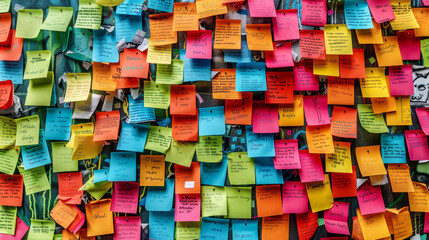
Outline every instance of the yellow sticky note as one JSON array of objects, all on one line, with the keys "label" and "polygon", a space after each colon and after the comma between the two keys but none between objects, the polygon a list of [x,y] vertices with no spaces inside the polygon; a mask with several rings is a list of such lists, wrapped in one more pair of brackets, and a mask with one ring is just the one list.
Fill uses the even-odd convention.
[{"label": "yellow sticky note", "polygon": [[389,129],[388,129],[384,120],[383,114],[374,114],[371,104],[358,104],[358,112],[359,120],[363,128],[369,132],[374,133],[382,133],[389,132]]},{"label": "yellow sticky note", "polygon": [[396,66],[403,65],[400,49],[399,50],[398,37],[396,36],[384,36],[383,39],[383,44],[374,44],[374,50],[377,58],[378,64],[380,67],[391,66]]},{"label": "yellow sticky note", "polygon": [[94,177],[93,176],[89,178],[89,180],[79,189],[77,190],[82,191],[86,191],[91,194],[91,196],[95,198],[96,200],[100,200],[111,188],[112,186],[112,182],[110,182],[106,181],[95,184],[93,181]]},{"label": "yellow sticky note", "polygon": [[99,141],[95,142],[93,140],[94,134],[78,134],[80,135],[76,135],[74,140],[73,155],[72,160],[79,160],[90,159],[94,158],[102,151],[103,145],[103,141]]},{"label": "yellow sticky note", "polygon": [[332,208],[334,200],[333,197],[330,184],[329,175],[330,174],[325,174],[325,180],[322,182],[315,182],[307,183],[305,184],[308,197],[310,203],[311,209],[313,213],[325,210]]},{"label": "yellow sticky note", "polygon": [[28,51],[26,52],[27,56],[26,67],[24,73],[24,79],[45,78],[47,77],[51,58],[51,52],[48,50],[43,50],[39,51]]},{"label": "yellow sticky note", "polygon": [[333,154],[328,154],[325,156],[326,166],[326,172],[347,173],[352,173],[353,171],[352,167],[352,163],[350,147],[351,146],[350,142],[344,142],[334,141],[334,147],[335,153]]},{"label": "yellow sticky note", "polygon": [[395,97],[396,109],[397,107],[396,111],[386,113],[386,121],[388,126],[405,126],[412,125],[412,118],[411,114],[410,97],[408,96],[405,96],[401,97]]},{"label": "yellow sticky note", "polygon": [[294,95],[294,104],[292,105],[281,105],[281,103],[278,107],[279,117],[279,126],[302,126],[304,125],[304,121],[303,100],[303,95]]},{"label": "yellow sticky note", "polygon": [[381,44],[383,43],[381,27],[379,23],[377,23],[373,18],[372,20],[374,28],[370,29],[356,29],[356,34],[359,44]]},{"label": "yellow sticky note", "polygon": [[84,101],[88,99],[90,89],[91,85],[91,74],[89,73],[67,73],[66,75],[67,83],[67,87],[64,102],[69,102]]},{"label": "yellow sticky note", "polygon": [[9,11],[10,7],[11,0],[0,0],[0,13],[4,13]]},{"label": "yellow sticky note", "polygon": [[15,171],[19,156],[20,152],[20,148],[16,147],[18,148],[4,149],[0,149],[0,163],[1,161],[0,167],[0,171],[1,173],[5,173],[12,176]]},{"label": "yellow sticky note", "polygon": [[326,55],[326,59],[324,60],[318,59],[314,59],[313,62],[313,74],[317,75],[321,75],[339,77],[339,56],[337,55]]},{"label": "yellow sticky note", "polygon": [[419,28],[419,24],[417,22],[411,9],[411,0],[391,0],[390,3],[395,16],[395,19],[391,21],[390,22],[393,30],[401,30],[414,29]]},{"label": "yellow sticky note", "polygon": [[71,7],[58,7],[50,6],[48,15],[42,25],[41,28],[43,30],[55,31],[64,32],[66,31],[73,16],[73,8]]},{"label": "yellow sticky note", "polygon": [[154,46],[149,38],[149,43],[147,53],[147,58],[146,62],[148,63],[163,64],[171,64],[172,46],[171,44],[159,46]]},{"label": "yellow sticky note", "polygon": [[171,147],[170,148],[167,152],[166,154],[165,161],[188,167],[190,166],[194,155],[195,154],[196,144],[195,142],[180,142],[173,139],[171,143]]},{"label": "yellow sticky note", "polygon": [[360,171],[363,177],[372,176],[383,175],[387,174],[386,170],[383,163],[380,152],[380,145],[373,145],[375,146],[356,147],[356,156],[358,163]]},{"label": "yellow sticky note", "polygon": [[27,106],[50,106],[51,104],[51,100],[52,92],[53,88],[54,78],[53,72],[49,71],[47,77],[43,78],[31,79],[28,87],[26,99],[25,104]]},{"label": "yellow sticky note", "polygon": [[390,239],[390,235],[388,227],[384,216],[384,213],[379,213],[366,215],[362,215],[360,211],[360,209],[356,209],[359,221],[364,238],[365,239],[380,239],[389,237]]},{"label": "yellow sticky note", "polygon": [[91,134],[93,133],[94,125],[92,122],[88,122],[90,123],[86,123],[74,125],[71,126],[71,136],[69,141],[66,146],[70,148],[73,148],[74,146],[74,140],[76,135],[83,134]]},{"label": "yellow sticky note", "polygon": [[42,25],[43,19],[43,10],[41,9],[19,9],[18,14],[16,26],[16,37],[21,38],[31,39],[35,38],[39,35],[40,29]]},{"label": "yellow sticky note", "polygon": [[223,216],[227,215],[227,196],[226,192],[225,187],[205,186],[201,186],[202,217],[219,216]]},{"label": "yellow sticky note", "polygon": [[3,149],[8,148],[14,145],[16,137],[16,130],[17,128],[16,121],[10,118],[0,116],[0,149]]},{"label": "yellow sticky note", "polygon": [[363,98],[369,98],[388,97],[390,96],[387,85],[386,81],[385,72],[385,68],[365,68],[366,74],[366,78],[362,79],[360,79],[360,85],[362,93]]},{"label": "yellow sticky note", "polygon": [[17,129],[16,130],[16,141],[15,145],[18,146],[22,146],[37,145],[39,142],[39,132],[40,120],[38,115],[34,115],[32,116],[20,118],[15,120],[16,122]]},{"label": "yellow sticky note", "polygon": [[329,24],[325,26],[324,31],[324,35],[326,51],[326,55],[353,55],[353,48],[351,36],[351,30],[347,28],[347,24]]},{"label": "yellow sticky note", "polygon": [[78,14],[75,25],[73,26],[76,28],[91,29],[96,30],[100,29],[102,18],[102,6],[98,4],[95,0],[79,0],[79,5]]},{"label": "yellow sticky note", "polygon": [[177,222],[177,228],[176,239],[179,240],[198,239],[200,234],[200,232],[201,222]]},{"label": "yellow sticky note", "polygon": [[170,85],[160,84],[156,84],[155,82],[151,81],[144,81],[144,107],[156,108],[161,109],[168,109],[170,105],[170,97],[171,87]]}]

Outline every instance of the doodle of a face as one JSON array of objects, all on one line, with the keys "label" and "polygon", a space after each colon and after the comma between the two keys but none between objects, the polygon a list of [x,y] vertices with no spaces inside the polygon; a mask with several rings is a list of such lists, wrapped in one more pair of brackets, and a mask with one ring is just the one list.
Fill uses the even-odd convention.
[{"label": "doodle of a face", "polygon": [[413,84],[414,88],[414,94],[415,95],[411,96],[411,101],[416,102],[422,102],[426,103],[428,99],[428,94],[429,88],[428,79],[427,79],[422,76],[419,76],[415,79],[414,80]]}]

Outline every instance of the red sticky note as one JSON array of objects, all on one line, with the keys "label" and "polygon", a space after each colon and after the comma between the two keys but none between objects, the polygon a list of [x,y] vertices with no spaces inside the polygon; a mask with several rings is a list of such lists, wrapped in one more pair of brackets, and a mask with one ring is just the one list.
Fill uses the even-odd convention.
[{"label": "red sticky note", "polygon": [[170,96],[171,94],[170,107],[170,114],[175,115],[196,115],[197,110],[196,109],[196,90],[195,85],[172,85],[171,87],[171,91]]},{"label": "red sticky note", "polygon": [[412,65],[404,65],[402,66],[393,66],[389,67],[389,72],[390,92],[391,96],[401,96],[414,95],[413,79],[412,72]]},{"label": "red sticky note", "polygon": [[429,135],[429,108],[416,108],[416,113],[418,117],[421,128],[423,132],[427,135]]},{"label": "red sticky note", "polygon": [[299,158],[298,147],[298,141],[299,140],[296,139],[292,140],[274,140],[275,154],[276,155],[273,159],[275,169],[300,169],[301,167],[301,163]]},{"label": "red sticky note", "polygon": [[295,63],[294,70],[294,90],[297,91],[318,91],[319,89],[319,76],[313,74],[313,64],[311,60],[302,60],[299,62]]},{"label": "red sticky note", "polygon": [[4,81],[0,81],[0,110],[3,110],[9,108],[13,106],[13,91],[14,93],[13,83],[11,80],[8,80]]},{"label": "red sticky note", "polygon": [[149,63],[146,62],[147,55],[147,51],[142,52],[137,49],[126,49],[128,48],[124,49],[124,57],[121,62],[122,68],[121,75],[122,79],[124,77],[144,78],[148,78]]},{"label": "red sticky note", "polygon": [[201,198],[200,194],[177,194],[175,198],[175,221],[178,222],[200,221],[201,203]]},{"label": "red sticky note", "polygon": [[378,186],[373,187],[368,179],[366,182],[361,185],[357,191],[357,197],[359,205],[360,210],[363,216],[364,215],[379,213],[384,212],[386,211],[381,190],[382,189]]},{"label": "red sticky note", "polygon": [[20,58],[22,53],[23,43],[23,38],[19,38],[15,37],[15,30],[10,30],[8,39],[4,43],[0,44],[0,60],[3,61],[19,61]]},{"label": "red sticky note", "polygon": [[308,197],[305,186],[304,184],[298,181],[286,181],[283,185],[282,191],[283,209],[283,213],[294,213],[292,214],[307,213],[308,211]]},{"label": "red sticky note", "polygon": [[23,238],[29,229],[29,226],[23,221],[18,217],[16,217],[16,224],[15,231],[15,235],[11,235],[5,234],[0,233],[0,239],[3,240],[19,240],[23,239]]},{"label": "red sticky note", "polygon": [[253,132],[256,133],[275,133],[279,132],[278,110],[278,106],[276,105],[266,104],[262,101],[254,101],[252,118],[253,120]]},{"label": "red sticky note", "polygon": [[287,9],[285,10],[277,10],[276,13],[276,17],[272,18],[273,26],[273,30],[274,40],[277,41],[282,41],[299,39],[300,37],[299,33],[299,29],[297,9]]},{"label": "red sticky note", "polygon": [[305,118],[308,125],[313,126],[321,125],[330,124],[330,119],[328,110],[327,97],[326,95],[314,95],[310,96],[304,96],[304,108]]},{"label": "red sticky note", "polygon": [[175,171],[175,193],[178,194],[199,194],[200,192],[200,187],[201,183],[200,176],[200,163],[198,162],[192,162],[190,167],[186,167],[176,164],[174,165]]},{"label": "red sticky note", "polygon": [[256,17],[276,17],[276,10],[275,8],[274,1],[270,0],[247,0],[250,14],[251,18]]},{"label": "red sticky note", "polygon": [[429,151],[427,137],[422,130],[405,130],[404,132],[408,150],[408,153],[411,161],[425,160],[429,160]]},{"label": "red sticky note", "polygon": [[93,142],[94,141],[116,140],[118,139],[118,135],[120,123],[120,114],[119,110],[114,110],[116,111],[104,112],[96,112],[96,117]]},{"label": "red sticky note", "polygon": [[368,4],[373,17],[377,23],[381,23],[389,21],[395,19],[395,16],[392,9],[390,2],[390,0],[368,0]]},{"label": "red sticky note", "polygon": [[115,232],[113,236],[113,240],[119,240],[136,239],[140,239],[141,237],[141,220],[140,216],[118,216],[114,218],[114,220]]},{"label": "red sticky note", "polygon": [[212,57],[212,31],[210,30],[202,30],[198,31],[188,31],[187,33],[186,54],[186,58],[205,59],[211,59]]},{"label": "red sticky note", "polygon": [[267,68],[272,68],[289,67],[293,67],[294,65],[291,48],[291,42],[290,41],[286,42],[282,45],[279,44],[281,43],[273,43],[274,47],[273,51],[265,51],[266,63]]},{"label": "red sticky note", "polygon": [[327,21],[327,4],[326,0],[302,0],[301,25],[325,27],[324,26],[326,25]]},{"label": "red sticky note", "polygon": [[308,240],[312,238],[315,232],[318,227],[318,214],[310,211],[309,212],[302,214],[297,214],[296,217],[299,239],[302,240]]},{"label": "red sticky note", "polygon": [[77,204],[77,205],[81,204],[81,195],[83,195],[83,191],[79,191],[79,188],[82,187],[83,183],[82,176],[82,172],[72,172],[68,173],[58,173],[58,194],[59,194],[58,198],[67,204]]},{"label": "red sticky note", "polygon": [[294,100],[293,83],[293,72],[266,72],[267,86],[267,90],[265,93],[265,103],[270,104],[293,104]]},{"label": "red sticky note", "polygon": [[348,223],[349,203],[347,202],[334,202],[333,207],[330,209],[325,211],[324,214],[324,221],[326,230],[330,233],[346,235],[350,235],[350,232],[348,227]]},{"label": "red sticky note", "polygon": [[239,100],[225,100],[225,123],[227,124],[238,125],[251,125],[252,123],[252,118],[253,96],[253,92],[243,92],[242,95],[243,98]]},{"label": "red sticky note", "polygon": [[421,48],[421,45],[420,38],[415,37],[415,35],[414,30],[408,30],[403,32],[397,31],[399,49],[400,49],[402,59],[405,60],[420,60],[421,58],[420,52]]},{"label": "red sticky note", "polygon": [[21,175],[16,175],[0,174],[0,205],[3,206],[13,206],[20,207],[22,206],[23,188],[23,176]]},{"label": "red sticky note", "polygon": [[332,193],[334,198],[355,197],[357,196],[356,167],[357,166],[353,166],[353,173],[336,173],[332,172],[331,175],[332,189]]},{"label": "red sticky note", "polygon": [[116,212],[136,214],[137,212],[139,192],[139,182],[115,182],[114,185],[112,195],[112,201],[110,209],[112,212]]},{"label": "red sticky note", "polygon": [[190,116],[182,115],[172,115],[172,138],[177,141],[198,141],[198,110],[195,116],[189,115]]},{"label": "red sticky note", "polygon": [[322,30],[301,30],[300,33],[300,43],[299,41],[301,56],[302,58],[315,59],[319,59],[323,60],[326,58],[326,54],[324,36],[324,31]]},{"label": "red sticky note", "polygon": [[300,178],[302,183],[314,182],[319,181],[324,181],[325,179],[322,163],[321,165],[321,159],[320,154],[312,154],[307,150],[300,150],[299,152],[299,156],[301,167],[299,171]]},{"label": "red sticky note", "polygon": [[365,63],[364,49],[353,49],[353,55],[340,55],[339,59],[340,63],[340,77],[343,78],[366,78]]},{"label": "red sticky note", "polygon": [[70,225],[67,229],[75,234],[79,231],[85,222],[85,215],[77,206],[73,205],[73,206],[77,211],[77,215],[75,219]]},{"label": "red sticky note", "polygon": [[1,13],[0,16],[0,42],[2,43],[7,41],[9,36],[9,33],[11,29],[11,13],[9,12],[5,12],[7,13]]}]

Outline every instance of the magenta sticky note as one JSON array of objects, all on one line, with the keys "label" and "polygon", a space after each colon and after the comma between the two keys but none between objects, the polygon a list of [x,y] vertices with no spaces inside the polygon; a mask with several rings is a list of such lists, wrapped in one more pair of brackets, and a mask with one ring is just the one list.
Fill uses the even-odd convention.
[{"label": "magenta sticky note", "polygon": [[186,58],[205,59],[211,59],[212,57],[212,31],[210,30],[202,30],[198,31],[188,31],[187,33],[186,54]]},{"label": "magenta sticky note", "polygon": [[267,68],[272,68],[289,67],[293,67],[294,65],[291,48],[291,42],[289,41],[290,42],[280,43],[274,43],[274,47],[273,51],[265,51],[266,63]]},{"label": "magenta sticky note", "polygon": [[277,41],[282,41],[299,39],[299,31],[298,16],[297,9],[288,9],[284,10],[277,10],[276,13],[276,17],[272,19],[273,25],[273,30],[274,40]]},{"label": "magenta sticky note", "polygon": [[420,50],[421,50],[420,38],[415,37],[414,29],[401,32],[399,30],[397,33],[398,39],[398,43],[400,50],[402,59],[405,60],[420,60],[421,58]]},{"label": "magenta sticky note", "polygon": [[16,217],[15,235],[11,235],[5,234],[0,233],[0,239],[3,240],[21,240],[25,235],[29,229],[29,226],[23,221],[18,217]]},{"label": "magenta sticky note", "polygon": [[301,22],[302,25],[323,27],[326,25],[327,21],[327,4],[326,0],[302,0]]},{"label": "magenta sticky note", "polygon": [[393,96],[405,96],[414,95],[413,79],[412,72],[412,65],[405,65],[401,66],[393,66],[389,67],[389,74],[390,90],[390,94]]},{"label": "magenta sticky note", "polygon": [[421,130],[405,130],[404,133],[407,145],[408,151],[409,156],[411,161],[428,160],[429,160],[429,150],[428,146],[427,137],[423,131]]},{"label": "magenta sticky note", "polygon": [[311,60],[302,60],[299,62],[295,63],[294,69],[294,91],[319,91],[319,76],[313,74],[313,64]]},{"label": "magenta sticky note", "polygon": [[426,212],[425,215],[424,224],[424,228],[423,232],[425,233],[429,233],[429,212]]},{"label": "magenta sticky note", "polygon": [[177,194],[175,198],[175,221],[178,222],[196,221],[200,221],[201,203],[201,198],[200,194]]},{"label": "magenta sticky note", "polygon": [[283,213],[290,213],[295,214],[304,213],[308,212],[308,198],[305,186],[304,184],[298,181],[287,181],[283,183],[282,190]]},{"label": "magenta sticky note", "polygon": [[330,119],[328,109],[327,96],[325,95],[314,95],[310,96],[304,96],[303,100],[305,117],[307,125],[314,126],[321,125],[330,124]]},{"label": "magenta sticky note", "polygon": [[274,104],[265,104],[264,101],[254,101],[253,106],[252,118],[253,124],[253,133],[278,133],[279,131],[278,110],[278,106]]},{"label": "magenta sticky note", "polygon": [[301,165],[301,169],[300,167],[299,172],[300,178],[302,183],[314,182],[319,181],[324,181],[325,179],[322,163],[321,165],[321,159],[320,154],[312,154],[307,150],[300,150],[299,153],[299,157]]},{"label": "magenta sticky note", "polygon": [[422,0],[422,1],[424,5],[425,6],[429,6],[429,0]]},{"label": "magenta sticky note", "polygon": [[373,17],[377,23],[381,23],[389,21],[395,19],[395,16],[392,9],[390,2],[390,0],[367,0],[368,4]]},{"label": "magenta sticky note", "polygon": [[379,213],[384,212],[386,211],[381,191],[381,188],[378,186],[373,187],[370,181],[368,180],[358,188],[357,193],[357,197],[359,205],[360,210],[363,216],[364,215]]},{"label": "magenta sticky note", "polygon": [[348,227],[348,223],[349,203],[347,202],[339,202],[335,201],[332,208],[328,210],[324,211],[324,221],[326,230],[330,233],[336,234],[349,235],[350,235],[350,232]]},{"label": "magenta sticky note", "polygon": [[276,11],[275,7],[274,2],[273,0],[247,0],[250,14],[251,17],[276,17]]},{"label": "magenta sticky note", "polygon": [[111,210],[113,212],[129,213],[133,213],[133,214],[137,213],[138,200],[139,188],[139,182],[115,182],[112,195]]},{"label": "magenta sticky note", "polygon": [[300,169],[301,167],[298,150],[298,142],[297,138],[292,140],[275,140],[274,142],[275,152],[276,156],[273,159],[275,169]]},{"label": "magenta sticky note", "polygon": [[115,232],[113,236],[113,240],[117,240],[136,239],[140,239],[141,235],[141,220],[140,216],[119,216],[114,218]]},{"label": "magenta sticky note", "polygon": [[416,108],[416,113],[419,120],[420,125],[423,132],[427,135],[429,135],[429,108]]}]

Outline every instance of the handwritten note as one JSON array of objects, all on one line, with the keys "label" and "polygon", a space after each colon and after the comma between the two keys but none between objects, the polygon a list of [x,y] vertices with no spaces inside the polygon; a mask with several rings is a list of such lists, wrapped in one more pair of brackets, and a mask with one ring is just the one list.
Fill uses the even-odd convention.
[{"label": "handwritten note", "polygon": [[266,51],[273,51],[273,46],[271,32],[271,24],[247,24],[246,27],[246,32],[247,42],[249,50]]},{"label": "handwritten note", "polygon": [[140,186],[164,186],[165,163],[164,158],[166,158],[162,155],[141,155],[140,158]]},{"label": "handwritten note", "polygon": [[178,194],[177,196],[176,194],[175,211],[175,221],[180,222],[191,222],[200,221],[201,203],[201,198],[200,194]]},{"label": "handwritten note", "polygon": [[301,213],[306,213],[308,210],[308,198],[304,184],[298,181],[287,181],[283,184],[282,191],[283,209],[283,213],[294,213],[298,214]]},{"label": "handwritten note", "polygon": [[127,213],[136,214],[138,206],[139,188],[139,182],[116,182],[113,187],[111,207],[110,206],[110,211],[115,212]]},{"label": "handwritten note", "polygon": [[300,31],[298,25],[298,13],[297,9],[287,9],[285,10],[277,10],[276,13],[276,17],[272,18],[273,24],[273,30],[274,40],[276,41],[280,41],[300,39]]},{"label": "handwritten note", "polygon": [[319,0],[315,1],[309,0],[304,0],[302,3],[302,13],[301,22],[303,25],[324,27],[327,22],[327,2],[324,0]]},{"label": "handwritten note", "polygon": [[81,196],[83,195],[83,191],[79,190],[79,189],[83,184],[82,177],[82,173],[80,172],[72,172],[70,173],[60,173],[56,176],[58,176],[58,189],[59,197],[57,198],[61,199],[64,203],[69,204],[80,204],[81,202]]},{"label": "handwritten note", "polygon": [[194,31],[199,30],[198,25],[198,19],[196,3],[180,2],[175,2],[174,5],[173,27],[173,31]]},{"label": "handwritten note", "polygon": [[356,150],[356,156],[358,163],[362,176],[369,176],[384,175],[387,173],[383,164],[383,161],[381,157],[380,150],[380,145],[375,145],[373,146],[361,147],[357,147]]},{"label": "handwritten note", "polygon": [[100,29],[102,18],[102,6],[98,4],[95,0],[79,0],[79,4],[78,15],[74,27],[77,28],[92,29],[96,30]]},{"label": "handwritten note", "polygon": [[324,60],[326,52],[325,48],[324,31],[320,30],[301,30],[300,33],[300,49],[301,57],[305,58],[314,59],[320,59]]},{"label": "handwritten note", "polygon": [[344,3],[344,12],[346,20],[347,26],[350,29],[369,29],[373,28],[370,11],[367,2],[353,1],[348,1]]},{"label": "handwritten note", "polygon": [[325,42],[326,48],[326,54],[331,55],[352,55],[353,53],[351,35],[351,30],[346,25],[342,24],[330,24],[325,26],[324,33]]},{"label": "handwritten note", "polygon": [[334,204],[332,208],[324,212],[324,221],[326,229],[329,233],[348,235],[350,234],[350,232],[348,226],[348,221],[349,203],[347,202],[334,202]]},{"label": "handwritten note", "polygon": [[374,114],[374,113],[370,104],[358,104],[358,114],[360,123],[365,130],[372,133],[383,133],[388,132],[388,130],[382,114]]},{"label": "handwritten note", "polygon": [[391,66],[394,66],[403,65],[401,54],[398,42],[398,37],[396,36],[384,36],[383,39],[383,44],[373,44],[379,67]]},{"label": "handwritten note", "polygon": [[0,205],[3,206],[12,206],[21,207],[22,203],[23,193],[23,179],[22,175],[14,175],[0,174]]},{"label": "handwritten note", "polygon": [[41,27],[42,30],[46,30],[64,32],[66,31],[69,24],[73,16],[73,8],[71,7],[58,7],[50,6],[48,15],[43,23]]},{"label": "handwritten note", "polygon": [[234,69],[213,69],[213,71],[219,71],[219,73],[215,75],[212,79],[212,94],[214,99],[242,99],[242,93],[240,92],[236,92],[236,70]]},{"label": "handwritten note", "polygon": [[274,142],[275,152],[275,156],[273,160],[275,169],[299,169],[301,168],[301,164],[300,159],[298,153],[298,141],[296,140],[275,140]]},{"label": "handwritten note", "polygon": [[113,223],[113,214],[110,210],[111,204],[111,199],[104,199],[97,201],[93,201],[85,205],[86,218],[87,224],[87,233],[88,237],[99,235],[114,234]]},{"label": "handwritten note", "polygon": [[424,160],[428,159],[429,157],[429,150],[428,145],[427,138],[423,131],[421,130],[406,130],[404,132],[407,145],[408,153],[411,161]]},{"label": "handwritten note", "polygon": [[227,196],[226,191],[224,187],[204,186],[201,187],[202,211],[202,217],[217,216],[225,216],[227,213]]},{"label": "handwritten note", "polygon": [[395,15],[394,15],[390,1],[384,0],[369,0],[368,3],[370,9],[374,18],[377,23],[381,23],[389,21],[395,19]]},{"label": "handwritten note", "polygon": [[381,192],[381,188],[379,186],[373,187],[370,182],[371,181],[366,181],[357,191],[357,197],[359,204],[360,210],[363,216],[364,215],[373,214],[383,212],[387,211],[386,210],[384,204],[383,197]]},{"label": "handwritten note", "polygon": [[[18,146],[22,146],[37,145],[39,142],[39,130],[40,120],[38,115],[34,115],[28,117],[20,118],[15,120],[16,124],[16,141],[15,145]],[[3,128],[3,132],[7,129]]]},{"label": "handwritten note", "polygon": [[177,32],[173,30],[173,13],[163,13],[159,14],[154,14],[150,16],[149,20],[149,24],[151,31],[151,43],[155,46],[159,46],[173,44],[177,42]]},{"label": "handwritten note", "polygon": [[294,65],[291,48],[291,42],[287,42],[283,44],[278,44],[274,47],[273,51],[267,51],[265,52],[267,68],[272,68],[289,67],[293,67]]}]

